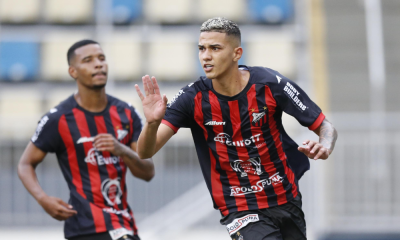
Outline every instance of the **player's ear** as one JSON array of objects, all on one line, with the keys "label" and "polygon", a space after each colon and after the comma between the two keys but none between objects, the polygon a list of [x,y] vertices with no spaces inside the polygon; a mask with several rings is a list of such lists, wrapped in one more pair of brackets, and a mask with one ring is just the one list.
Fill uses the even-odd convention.
[{"label": "player's ear", "polygon": [[74,66],[70,65],[68,71],[70,76],[74,79],[76,79],[78,74],[77,73],[77,72]]},{"label": "player's ear", "polygon": [[234,49],[233,56],[233,61],[237,62],[242,57],[243,51],[242,47],[238,47]]}]

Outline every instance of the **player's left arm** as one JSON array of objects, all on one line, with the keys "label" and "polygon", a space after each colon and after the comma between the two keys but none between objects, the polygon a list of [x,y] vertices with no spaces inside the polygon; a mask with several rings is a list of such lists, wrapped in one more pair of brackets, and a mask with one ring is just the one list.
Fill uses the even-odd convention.
[{"label": "player's left arm", "polygon": [[322,122],[320,126],[313,131],[319,136],[319,142],[314,141],[310,140],[303,141],[303,146],[298,147],[298,150],[303,153],[310,158],[315,160],[320,159],[327,159],[332,152],[334,148],[338,135],[338,134],[332,123],[325,118]]},{"label": "player's left arm", "polygon": [[136,152],[137,142],[132,142],[129,147],[121,143],[110,134],[99,134],[94,138],[93,145],[97,150],[102,151],[107,151],[113,154],[113,155],[121,157],[121,158],[128,167],[133,175],[138,178],[142,179],[146,181],[150,181],[155,175],[154,164],[152,158],[145,159],[141,159]]}]

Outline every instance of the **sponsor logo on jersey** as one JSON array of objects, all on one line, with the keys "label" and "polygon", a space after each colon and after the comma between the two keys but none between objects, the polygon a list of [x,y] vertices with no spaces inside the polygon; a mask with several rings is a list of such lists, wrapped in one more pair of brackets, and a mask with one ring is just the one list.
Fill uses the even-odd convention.
[{"label": "sponsor logo on jersey", "polygon": [[292,100],[294,104],[298,107],[299,110],[303,111],[307,109],[307,106],[303,104],[299,98],[300,92],[298,92],[296,88],[288,82],[287,83],[284,88],[284,90],[285,94],[289,96]]},{"label": "sponsor logo on jersey", "polygon": [[54,113],[58,111],[57,108],[52,108],[52,110],[51,108],[49,112],[51,113]]},{"label": "sponsor logo on jersey", "polygon": [[252,109],[253,113],[252,114],[252,120],[251,122],[253,126],[261,126],[267,123],[268,121],[268,117],[267,113],[268,111],[268,107],[266,106],[264,106],[262,110],[259,110],[259,113],[255,112],[254,113],[255,109]]},{"label": "sponsor logo on jersey", "polygon": [[230,163],[230,164],[232,168],[235,172],[241,173],[241,177],[245,177],[248,176],[249,173],[256,175],[260,175],[263,173],[261,169],[261,160],[258,156],[257,158],[251,158],[245,161],[241,160],[235,160],[235,161]]},{"label": "sponsor logo on jersey", "polygon": [[222,144],[226,144],[228,146],[242,147],[246,147],[252,144],[252,143],[256,143],[255,144],[260,141],[260,135],[262,134],[259,134],[252,136],[248,139],[246,139],[238,141],[232,141],[231,137],[228,134],[224,133],[219,133],[214,139],[214,141],[219,142]]},{"label": "sponsor logo on jersey", "polygon": [[82,137],[77,140],[77,144],[79,144],[87,142],[92,142],[94,141],[94,137]]},{"label": "sponsor logo on jersey", "polygon": [[[242,216],[244,217],[234,219],[230,224],[226,225],[226,227],[230,235],[231,235],[237,232],[242,228],[246,226],[250,223],[253,222],[257,222],[260,220],[258,214],[249,214],[245,216]],[[240,232],[236,235],[240,236]]]},{"label": "sponsor logo on jersey", "polygon": [[93,165],[102,165],[115,164],[120,162],[120,158],[116,156],[104,157],[99,151],[94,148],[91,148],[88,152],[86,157],[84,161]]},{"label": "sponsor logo on jersey", "polygon": [[49,118],[48,116],[44,116],[39,122],[34,135],[32,136],[31,141],[34,142],[38,139],[38,137],[42,130],[45,124],[48,122]]},{"label": "sponsor logo on jersey", "polygon": [[185,93],[182,89],[172,98],[172,99],[170,103],[169,102],[168,107],[171,107],[182,94]]},{"label": "sponsor logo on jersey", "polygon": [[121,238],[122,240],[122,238],[127,239],[126,235],[130,235],[133,236],[133,231],[130,231],[124,228],[120,228],[118,229],[117,229],[109,231],[109,233],[111,237],[113,240],[117,240]]},{"label": "sponsor logo on jersey", "polygon": [[214,121],[210,121],[204,124],[207,125],[212,125],[210,126],[219,125],[225,125],[226,122],[220,122]]},{"label": "sponsor logo on jersey", "polygon": [[258,181],[256,184],[249,187],[231,186],[230,189],[231,187],[231,192],[230,196],[239,196],[253,193],[257,193],[263,191],[265,186],[273,184],[274,185],[281,184],[283,179],[280,175],[279,177],[279,172],[278,172],[273,175],[267,179],[263,179]]},{"label": "sponsor logo on jersey", "polygon": [[113,206],[116,204],[121,204],[121,201],[122,191],[120,187],[120,179],[118,178],[116,179],[107,179],[103,181],[101,185],[101,189],[103,196],[107,202],[109,204],[107,205]]},{"label": "sponsor logo on jersey", "polygon": [[277,81],[278,79],[278,84],[281,82],[282,78],[277,75],[276,74]]}]

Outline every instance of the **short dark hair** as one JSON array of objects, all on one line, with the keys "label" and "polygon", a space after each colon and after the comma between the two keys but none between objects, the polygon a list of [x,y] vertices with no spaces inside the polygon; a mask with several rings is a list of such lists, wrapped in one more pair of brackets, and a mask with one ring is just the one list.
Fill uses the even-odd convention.
[{"label": "short dark hair", "polygon": [[239,44],[241,41],[241,33],[239,28],[237,24],[234,22],[225,18],[221,17],[216,17],[209,19],[203,23],[200,29],[200,32],[218,32],[225,33],[229,36],[233,36],[239,40]]},{"label": "short dark hair", "polygon": [[93,40],[87,39],[83,39],[85,40],[81,40],[75,43],[68,49],[67,55],[67,59],[69,66],[71,62],[71,61],[75,54],[75,50],[86,45],[91,44],[99,44],[99,43]]}]

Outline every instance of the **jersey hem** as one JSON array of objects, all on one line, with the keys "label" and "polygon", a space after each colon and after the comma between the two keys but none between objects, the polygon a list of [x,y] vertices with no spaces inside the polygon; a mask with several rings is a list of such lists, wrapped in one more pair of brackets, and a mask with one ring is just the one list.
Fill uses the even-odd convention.
[{"label": "jersey hem", "polygon": [[319,127],[325,118],[325,115],[321,112],[317,119],[316,119],[312,125],[308,127],[309,129],[309,130],[313,131]]}]

